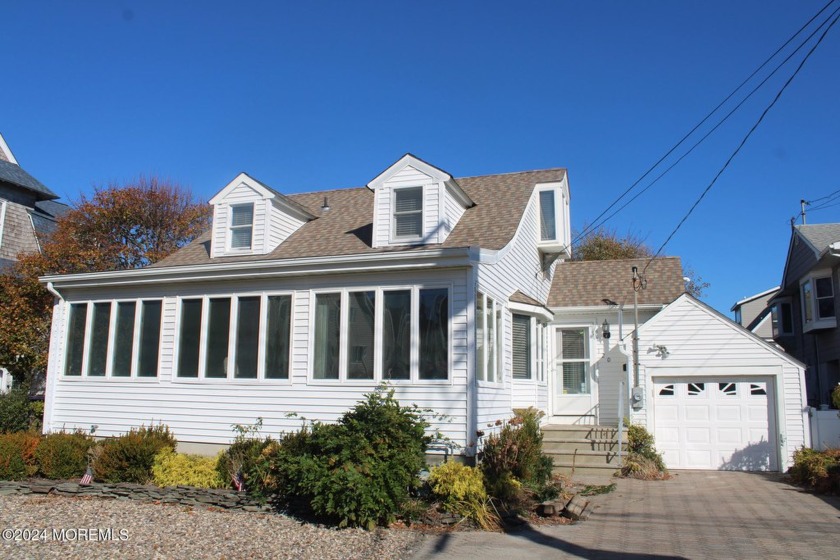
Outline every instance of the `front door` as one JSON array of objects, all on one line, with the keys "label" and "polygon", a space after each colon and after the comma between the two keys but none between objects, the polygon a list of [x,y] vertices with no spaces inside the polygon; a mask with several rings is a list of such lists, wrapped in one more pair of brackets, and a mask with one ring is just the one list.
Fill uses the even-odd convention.
[{"label": "front door", "polygon": [[564,423],[597,424],[597,410],[593,396],[593,386],[591,373],[589,329],[578,327],[573,328],[559,328],[555,329],[553,388],[553,413]]}]

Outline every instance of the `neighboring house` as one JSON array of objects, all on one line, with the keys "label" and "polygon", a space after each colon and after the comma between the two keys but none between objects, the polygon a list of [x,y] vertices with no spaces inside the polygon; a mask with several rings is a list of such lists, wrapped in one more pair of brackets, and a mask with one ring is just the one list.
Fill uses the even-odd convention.
[{"label": "neighboring house", "polygon": [[840,224],[819,224],[814,225],[801,225],[793,227],[780,290],[771,302],[776,306],[778,318],[775,340],[789,353],[807,366],[806,379],[808,391],[808,404],[814,407],[827,406],[831,403],[830,392],[840,381],[840,330],[838,326],[838,314],[840,307],[835,303],[840,279]]},{"label": "neighboring house", "polygon": [[[555,364],[549,408],[555,422],[616,426],[621,415],[647,427],[671,469],[783,470],[791,464],[792,451],[809,441],[804,402],[803,367],[797,361],[692,297],[684,293],[682,267],[678,258],[661,258],[648,263],[645,259],[559,263],[548,302],[553,314]],[[633,266],[646,276],[646,285],[636,293],[639,322],[639,376],[633,369],[632,338],[634,315]],[[632,402],[633,386],[641,399]]]},{"label": "neighboring house", "polygon": [[55,219],[67,209],[66,205],[56,202],[57,195],[24,170],[19,164],[0,134],[0,270],[8,267],[22,253],[31,253],[40,251],[40,240],[54,229]]},{"label": "neighboring house", "polygon": [[770,302],[780,288],[777,286],[770,289],[743,299],[735,303],[730,310],[734,313],[735,322],[769,342],[774,340],[774,331],[777,327],[778,316]]},{"label": "neighboring house", "polygon": [[[210,200],[214,213],[212,231],[152,267],[136,270],[43,277],[55,295],[44,425],[46,431],[98,425],[97,435],[112,436],[145,422],[160,421],[169,425],[182,443],[225,445],[232,440],[231,424],[249,424],[262,417],[267,434],[297,429],[301,424],[288,413],[325,421],[334,420],[382,382],[391,383],[399,399],[449,416],[433,424],[467,455],[475,454],[477,427],[511,416],[511,372],[531,365],[537,356],[547,356],[545,326],[552,314],[545,308],[557,260],[569,256],[569,188],[565,168],[459,179],[407,153],[364,187],[285,196],[242,173]],[[523,323],[527,322],[532,345],[523,348]]]},{"label": "neighboring house", "polygon": [[[312,420],[333,421],[383,381],[391,384],[398,399],[446,415],[432,424],[468,457],[478,450],[477,431],[491,431],[516,408],[539,407],[550,424],[616,425],[627,414],[664,437],[669,464],[683,468],[781,469],[788,465],[793,448],[804,440],[798,386],[801,371],[790,358],[683,293],[680,259],[569,262],[569,187],[565,169],[459,178],[407,154],[364,187],[285,196],[242,173],[210,200],[215,215],[211,231],[159,263],[145,269],[41,278],[55,295],[44,430],[98,427],[96,435],[113,436],[143,423],[165,422],[185,448],[207,453],[232,441],[232,424],[251,424],[260,416],[267,434],[299,429],[293,412]],[[636,296],[640,325],[639,380],[635,379],[630,342]],[[646,289],[633,292],[633,265],[646,274]],[[698,414],[675,415],[672,404]],[[630,394],[641,397],[631,411]]]},{"label": "neighboring house", "polygon": [[[40,252],[40,241],[54,229],[55,219],[67,209],[66,205],[55,201],[58,196],[23,169],[19,164],[2,135],[0,135],[0,272],[7,270],[20,254]],[[11,379],[7,370],[0,368],[0,392],[6,391],[11,385]]]}]

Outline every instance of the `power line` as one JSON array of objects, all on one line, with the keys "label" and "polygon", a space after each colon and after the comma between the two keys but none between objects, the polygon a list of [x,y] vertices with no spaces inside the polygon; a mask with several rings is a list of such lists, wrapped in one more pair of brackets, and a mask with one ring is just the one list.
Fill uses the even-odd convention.
[{"label": "power line", "polygon": [[[617,212],[611,214],[599,224],[598,221],[626,196],[681,145],[725,104],[745,85],[755,76],[833,3],[836,0],[830,0],[823,7],[792,35],[727,96],[660,158],[603,211],[571,241],[571,245],[576,242],[613,217]],[[619,211],[639,196],[637,195],[620,208]],[[647,186],[645,190],[661,178],[661,174],[654,182]],[[674,166],[670,166],[666,172],[670,170]],[[700,140],[707,138],[708,134]]]},{"label": "power line", "polygon": [[768,113],[778,101],[783,93],[792,82],[804,66],[807,61],[819,46],[827,34],[840,18],[838,14],[831,22],[822,33],[817,41],[811,48],[799,64],[795,70],[780,89],[774,98],[765,109],[760,116],[705,189],[656,252],[648,261],[641,275],[643,275],[653,260],[658,256],[705,197],[745,144],[764,119]]},{"label": "power line", "polygon": [[[602,225],[621,211],[652,187],[692,152],[721,126],[748,100],[798,52],[828,23],[831,18],[840,12],[840,8],[837,8],[805,39],[756,86],[731,110],[708,131],[693,145],[675,161],[640,191],[605,218],[598,224],[598,219],[603,216],[604,212],[588,227],[589,232]],[[573,242],[586,235],[588,232],[582,232]]]}]

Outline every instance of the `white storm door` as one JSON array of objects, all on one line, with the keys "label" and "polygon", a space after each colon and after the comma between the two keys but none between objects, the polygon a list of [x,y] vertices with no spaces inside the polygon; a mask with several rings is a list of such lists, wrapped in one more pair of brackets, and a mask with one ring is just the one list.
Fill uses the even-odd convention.
[{"label": "white storm door", "polygon": [[585,328],[557,328],[555,332],[553,385],[554,389],[553,408],[554,415],[582,417],[587,416],[595,417],[597,412],[594,405],[592,375],[591,376],[589,329]]}]

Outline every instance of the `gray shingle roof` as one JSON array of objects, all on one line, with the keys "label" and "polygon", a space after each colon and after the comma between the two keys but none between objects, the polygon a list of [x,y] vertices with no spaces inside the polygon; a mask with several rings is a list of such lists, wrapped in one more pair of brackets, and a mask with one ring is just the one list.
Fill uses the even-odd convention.
[{"label": "gray shingle roof", "polygon": [[[640,274],[644,269],[648,259],[623,259],[619,260],[585,261],[571,261],[557,264],[548,301],[548,308],[588,306],[604,306],[603,299],[608,299],[620,304],[633,304],[632,266],[638,267]],[[654,260],[649,266],[645,275],[647,279],[647,288],[638,292],[638,304],[667,304],[679,297],[685,290],[681,262],[678,257],[662,257]]]},{"label": "gray shingle roof", "polygon": [[[429,246],[408,246],[372,248],[373,191],[365,187],[286,195],[290,199],[300,205],[317,218],[306,223],[273,251],[265,255],[210,258],[210,231],[206,232],[192,243],[154,265],[158,267],[196,265],[213,263],[283,259],[309,257],[424,250]],[[476,205],[467,209],[444,243],[434,247],[448,248],[476,246],[493,250],[501,249],[511,240],[518,226],[536,183],[561,181],[565,176],[567,170],[559,168],[543,170],[455,179]],[[325,195],[329,200],[330,211],[324,212],[321,208]]]},{"label": "gray shingle roof", "polygon": [[35,192],[39,199],[44,200],[58,199],[56,194],[29,174],[18,165],[6,161],[0,160],[0,181],[4,181],[27,189]]},{"label": "gray shingle roof", "polygon": [[799,225],[795,226],[799,233],[821,253],[824,250],[831,244],[840,240],[840,223],[831,223],[829,224]]}]

